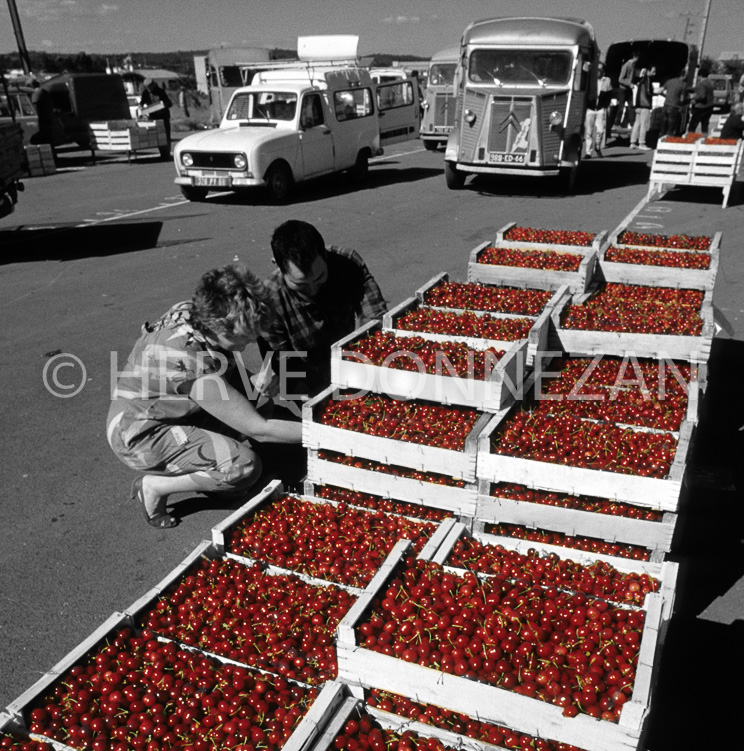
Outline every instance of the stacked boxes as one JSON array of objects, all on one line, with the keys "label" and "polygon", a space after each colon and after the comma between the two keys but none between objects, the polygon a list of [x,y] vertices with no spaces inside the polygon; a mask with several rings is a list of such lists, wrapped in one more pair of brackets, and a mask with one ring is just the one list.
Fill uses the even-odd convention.
[{"label": "stacked boxes", "polygon": [[27,169],[27,173],[30,177],[34,177],[50,175],[56,173],[56,168],[52,146],[48,144],[43,144],[37,145],[27,144],[25,147]]}]

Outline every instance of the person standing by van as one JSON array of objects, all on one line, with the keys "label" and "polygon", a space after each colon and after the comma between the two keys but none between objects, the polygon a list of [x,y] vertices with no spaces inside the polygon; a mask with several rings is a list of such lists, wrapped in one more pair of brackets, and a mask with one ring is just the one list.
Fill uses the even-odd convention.
[{"label": "person standing by van", "polygon": [[663,119],[661,131],[661,135],[674,136],[680,135],[682,124],[682,114],[683,108],[687,101],[687,87],[684,77],[684,70],[682,70],[678,76],[669,79],[662,88],[661,93],[665,95],[665,99],[663,109]]},{"label": "person standing by van", "polygon": [[617,109],[617,124],[622,126],[628,123],[632,116],[633,100],[633,87],[636,77],[636,68],[639,57],[639,51],[634,48],[630,58],[623,65],[620,72],[618,80],[619,89]]},{"label": "person standing by van", "polygon": [[708,77],[710,70],[706,67],[701,67],[698,73],[699,77],[693,95],[693,100],[691,117],[689,127],[689,132],[696,132],[699,125],[701,128],[701,132],[706,135],[708,134],[710,118],[713,112],[715,97],[713,84]]},{"label": "person standing by van", "polygon": [[607,114],[611,98],[611,79],[605,75],[605,67],[601,61],[598,65],[596,87],[590,96],[585,117],[585,127],[584,158],[591,158],[593,148],[598,156],[602,157],[602,150],[606,143]]},{"label": "person standing by van", "polygon": [[143,83],[144,87],[141,93],[140,100],[140,107],[147,109],[152,108],[153,112],[144,112],[150,120],[163,120],[167,142],[168,155],[170,154],[171,140],[170,115],[170,110],[172,103],[164,88],[151,78],[146,78]]},{"label": "person standing by van", "polygon": [[642,150],[650,150],[646,143],[646,138],[650,122],[652,99],[652,77],[656,74],[656,70],[653,66],[650,70],[641,69],[636,86],[635,115],[630,138],[630,147]]}]

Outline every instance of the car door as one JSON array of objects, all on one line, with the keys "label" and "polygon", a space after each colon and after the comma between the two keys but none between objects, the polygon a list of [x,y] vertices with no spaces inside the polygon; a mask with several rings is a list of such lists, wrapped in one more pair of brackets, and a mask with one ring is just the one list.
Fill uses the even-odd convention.
[{"label": "car door", "polygon": [[325,113],[320,93],[314,92],[305,94],[302,99],[300,114],[300,141],[304,172],[305,178],[326,173],[333,172],[335,165],[334,135],[331,129],[325,121]]},{"label": "car door", "polygon": [[411,78],[405,78],[393,82],[378,84],[376,88],[381,146],[392,144],[417,138],[419,133],[420,117],[417,81]]}]

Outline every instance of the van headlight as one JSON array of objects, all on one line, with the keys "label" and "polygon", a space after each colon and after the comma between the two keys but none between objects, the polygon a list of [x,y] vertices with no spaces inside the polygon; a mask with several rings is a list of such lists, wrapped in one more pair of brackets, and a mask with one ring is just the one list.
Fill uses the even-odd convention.
[{"label": "van headlight", "polygon": [[245,170],[247,166],[247,157],[243,154],[236,154],[233,159],[234,166],[240,170]]},{"label": "van headlight", "polygon": [[183,152],[181,155],[181,162],[185,167],[189,168],[193,166],[194,160],[192,154],[188,152]]},{"label": "van headlight", "polygon": [[476,120],[476,113],[469,109],[465,109],[464,116],[465,122],[472,126]]},{"label": "van headlight", "polygon": [[425,99],[422,103],[422,107],[424,110],[428,110],[430,105],[428,101],[426,100]]},{"label": "van headlight", "polygon": [[553,111],[549,117],[549,121],[550,125],[554,127],[562,124],[563,119],[563,115],[558,111]]}]

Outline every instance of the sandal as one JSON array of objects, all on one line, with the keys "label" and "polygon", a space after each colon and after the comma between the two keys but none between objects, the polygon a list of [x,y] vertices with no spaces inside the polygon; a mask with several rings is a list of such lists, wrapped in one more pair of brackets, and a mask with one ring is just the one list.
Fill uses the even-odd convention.
[{"label": "sandal", "polygon": [[142,486],[144,477],[138,477],[133,481],[131,491],[131,499],[137,501],[141,504],[146,521],[150,526],[161,529],[166,529],[175,527],[179,523],[177,519],[163,511],[159,512],[152,516],[148,513],[145,503],[144,495]]}]

